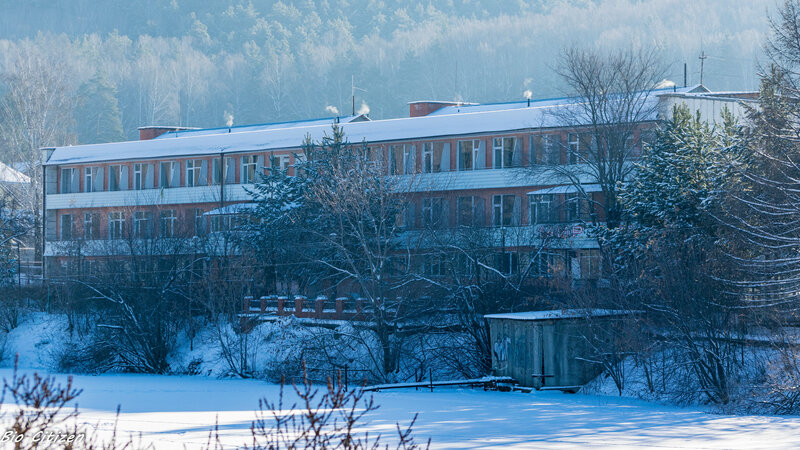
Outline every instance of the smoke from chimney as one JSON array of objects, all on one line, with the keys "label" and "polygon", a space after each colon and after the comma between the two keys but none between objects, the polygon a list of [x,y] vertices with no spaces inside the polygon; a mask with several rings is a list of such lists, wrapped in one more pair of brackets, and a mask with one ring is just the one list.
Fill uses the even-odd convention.
[{"label": "smoke from chimney", "polygon": [[361,107],[359,109],[357,113],[360,115],[368,115],[370,112],[370,108],[366,103],[362,101]]},{"label": "smoke from chimney", "polygon": [[226,111],[224,114],[224,117],[226,124],[227,127],[232,127],[234,122],[234,118],[233,114]]},{"label": "smoke from chimney", "polygon": [[337,107],[331,105],[327,105],[325,108],[326,111],[331,113],[334,115],[339,116],[340,114],[340,113]]}]

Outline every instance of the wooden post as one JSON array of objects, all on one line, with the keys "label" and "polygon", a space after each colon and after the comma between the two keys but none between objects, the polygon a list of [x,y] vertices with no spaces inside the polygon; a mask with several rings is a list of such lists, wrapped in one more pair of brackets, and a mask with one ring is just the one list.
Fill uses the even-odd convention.
[{"label": "wooden post", "polygon": [[429,375],[430,391],[433,392],[433,388],[432,373],[432,368],[429,368]]},{"label": "wooden post", "polygon": [[348,366],[346,363],[344,367],[345,371],[345,391],[349,390],[348,389]]}]

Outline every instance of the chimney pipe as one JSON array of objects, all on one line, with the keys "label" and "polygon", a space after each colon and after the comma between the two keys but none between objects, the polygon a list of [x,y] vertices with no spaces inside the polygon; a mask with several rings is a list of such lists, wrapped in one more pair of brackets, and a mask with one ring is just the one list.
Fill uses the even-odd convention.
[{"label": "chimney pipe", "polygon": [[687,86],[687,63],[684,63],[684,88],[688,87]]}]

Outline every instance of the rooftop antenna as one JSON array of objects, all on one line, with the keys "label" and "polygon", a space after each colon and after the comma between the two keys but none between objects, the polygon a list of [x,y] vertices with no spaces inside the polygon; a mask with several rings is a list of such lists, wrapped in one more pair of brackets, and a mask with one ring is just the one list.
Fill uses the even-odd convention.
[{"label": "rooftop antenna", "polygon": [[355,76],[351,75],[351,87],[352,109],[352,115],[355,116],[355,91],[357,90],[361,91],[365,93],[367,92],[366,90],[355,86],[354,81],[354,77]]},{"label": "rooftop antenna", "polygon": [[701,62],[700,79],[700,85],[703,85],[704,73],[704,62],[708,57],[703,50],[700,55],[699,58]]}]

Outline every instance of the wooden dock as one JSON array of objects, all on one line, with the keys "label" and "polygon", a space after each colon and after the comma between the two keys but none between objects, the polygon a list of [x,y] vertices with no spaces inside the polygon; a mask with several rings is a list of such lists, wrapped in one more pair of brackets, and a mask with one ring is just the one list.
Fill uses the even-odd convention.
[{"label": "wooden dock", "polygon": [[383,390],[396,389],[419,388],[432,390],[436,387],[457,386],[479,387],[495,389],[498,383],[515,383],[514,379],[510,377],[502,377],[490,376],[481,378],[456,380],[432,381],[433,380],[408,383],[382,384],[378,385],[366,386],[361,390],[368,392],[378,392]]}]

